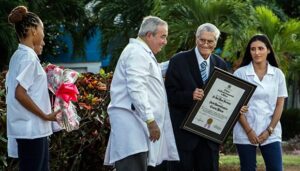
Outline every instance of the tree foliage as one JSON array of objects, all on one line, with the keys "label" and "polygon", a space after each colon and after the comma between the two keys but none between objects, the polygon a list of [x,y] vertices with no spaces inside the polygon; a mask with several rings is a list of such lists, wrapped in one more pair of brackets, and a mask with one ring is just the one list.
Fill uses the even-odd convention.
[{"label": "tree foliage", "polygon": [[[93,28],[93,23],[89,17],[88,9],[87,11],[86,6],[91,0],[62,0],[58,1],[46,0],[37,0],[33,1],[29,0],[13,0],[15,1],[7,0],[2,0],[0,3],[1,8],[0,11],[0,27],[1,25],[0,33],[0,37],[2,41],[0,43],[0,48],[1,52],[5,52],[0,54],[1,59],[5,59],[0,63],[3,65],[7,65],[10,57],[16,48],[18,41],[14,30],[12,26],[8,24],[7,17],[11,10],[15,7],[19,5],[23,5],[27,6],[29,11],[31,11],[35,13],[41,18],[44,23],[45,31],[45,41],[46,45],[44,49],[43,55],[57,55],[59,49],[65,45],[60,41],[59,37],[66,32],[70,32],[74,41],[74,46],[75,52],[83,53],[83,48],[87,33],[90,33],[90,28]],[[3,68],[1,66],[0,70]]]},{"label": "tree foliage", "polygon": [[282,69],[287,73],[288,66],[290,62],[294,62],[292,56],[296,56],[300,54],[300,49],[296,47],[300,47],[300,21],[294,19],[290,19],[286,21],[280,20],[268,7],[264,6],[256,6],[251,13],[252,18],[250,18],[251,24],[243,28],[241,36],[237,36],[233,37],[232,35],[228,36],[224,48],[223,56],[230,58],[234,61],[241,58],[243,56],[245,48],[247,44],[249,39],[255,34],[260,33],[266,34],[269,38],[277,55],[277,59],[279,62]]},{"label": "tree foliage", "polygon": [[0,55],[1,61],[0,66],[0,70],[7,64],[9,59],[8,56],[12,54],[15,49],[16,49],[17,43],[16,35],[12,26],[8,24],[8,15],[13,8],[19,4],[26,3],[22,0],[16,1],[11,1],[7,0],[5,1],[0,1],[0,7],[1,5],[0,12],[0,41]]},{"label": "tree foliage", "polygon": [[277,2],[282,8],[285,14],[287,14],[289,17],[294,18],[298,18],[299,20],[300,14],[300,1],[298,0],[276,0]]},{"label": "tree foliage", "polygon": [[248,5],[237,0],[209,0],[157,0],[156,3],[155,12],[167,21],[169,25],[169,39],[168,44],[166,48],[167,56],[170,57],[176,52],[182,50],[186,50],[191,48],[195,46],[195,32],[198,26],[202,24],[207,22],[211,23],[215,25],[220,29],[222,33],[221,38],[224,40],[228,34],[233,33],[237,29],[244,23],[243,18],[245,18],[248,10]]},{"label": "tree foliage", "polygon": [[108,54],[112,55],[111,68],[109,69],[113,69],[121,52],[128,42],[129,38],[133,38],[137,37],[138,30],[144,16],[150,15],[152,7],[152,0],[142,0],[138,1],[134,0],[100,0],[94,1],[93,9],[93,13],[95,16],[95,21],[101,30],[103,38],[101,47],[103,51],[103,56]]}]

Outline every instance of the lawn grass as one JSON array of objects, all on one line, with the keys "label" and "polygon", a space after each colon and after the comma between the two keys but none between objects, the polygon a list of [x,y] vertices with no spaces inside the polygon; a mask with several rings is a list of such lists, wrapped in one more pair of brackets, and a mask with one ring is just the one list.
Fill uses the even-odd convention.
[{"label": "lawn grass", "polygon": [[[235,155],[220,155],[220,171],[225,171],[230,170],[232,171],[239,170],[239,159],[237,154]],[[283,157],[283,164],[286,171],[289,171],[300,170],[300,155],[290,155],[284,154]],[[261,155],[257,155],[257,162],[258,170],[264,170],[264,163],[263,159]]]}]

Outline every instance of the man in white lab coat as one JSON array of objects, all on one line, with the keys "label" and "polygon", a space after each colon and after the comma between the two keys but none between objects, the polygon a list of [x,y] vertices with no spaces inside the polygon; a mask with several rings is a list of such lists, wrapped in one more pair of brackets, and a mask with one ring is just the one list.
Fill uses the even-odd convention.
[{"label": "man in white lab coat", "polygon": [[106,165],[115,165],[117,171],[146,171],[148,166],[154,166],[158,165],[164,160],[179,160],[178,154],[177,150],[170,118],[166,93],[161,68],[154,55],[158,53],[167,44],[168,26],[166,22],[157,17],[149,16],[144,18],[138,33],[138,38],[134,39],[130,39],[129,43],[125,48],[122,53],[117,64],[112,81],[110,94],[111,96],[111,101],[108,107],[108,112],[111,125],[111,130],[104,163]]}]

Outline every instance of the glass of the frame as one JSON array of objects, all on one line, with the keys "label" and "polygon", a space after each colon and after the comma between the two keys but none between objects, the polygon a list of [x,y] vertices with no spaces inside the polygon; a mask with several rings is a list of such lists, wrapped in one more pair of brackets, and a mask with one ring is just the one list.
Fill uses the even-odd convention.
[{"label": "glass of the frame", "polygon": [[256,85],[252,84],[233,75],[219,68],[215,67],[210,79],[207,84],[204,90],[205,94],[202,100],[197,102],[182,124],[182,128],[189,131],[218,143],[223,143],[226,139],[232,128],[237,121],[238,120],[240,108],[244,105],[246,105],[254,92],[256,88]]}]

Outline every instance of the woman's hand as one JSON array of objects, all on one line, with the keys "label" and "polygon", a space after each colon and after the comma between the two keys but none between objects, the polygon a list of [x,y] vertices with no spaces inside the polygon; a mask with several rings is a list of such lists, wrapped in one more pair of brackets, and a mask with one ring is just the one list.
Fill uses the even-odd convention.
[{"label": "woman's hand", "polygon": [[253,144],[259,144],[259,139],[253,129],[252,129],[248,131],[247,134],[248,138],[252,145]]},{"label": "woman's hand", "polygon": [[267,140],[269,136],[270,136],[268,131],[266,130],[264,131],[258,136],[259,142],[259,144],[261,144]]},{"label": "woman's hand", "polygon": [[47,115],[45,115],[45,120],[50,121],[57,121],[56,116],[57,114],[61,112],[61,110],[57,110],[57,111],[51,113]]},{"label": "woman's hand", "polygon": [[249,106],[245,105],[243,106],[242,106],[240,110],[240,114],[246,114],[244,113],[248,112],[248,107]]}]

